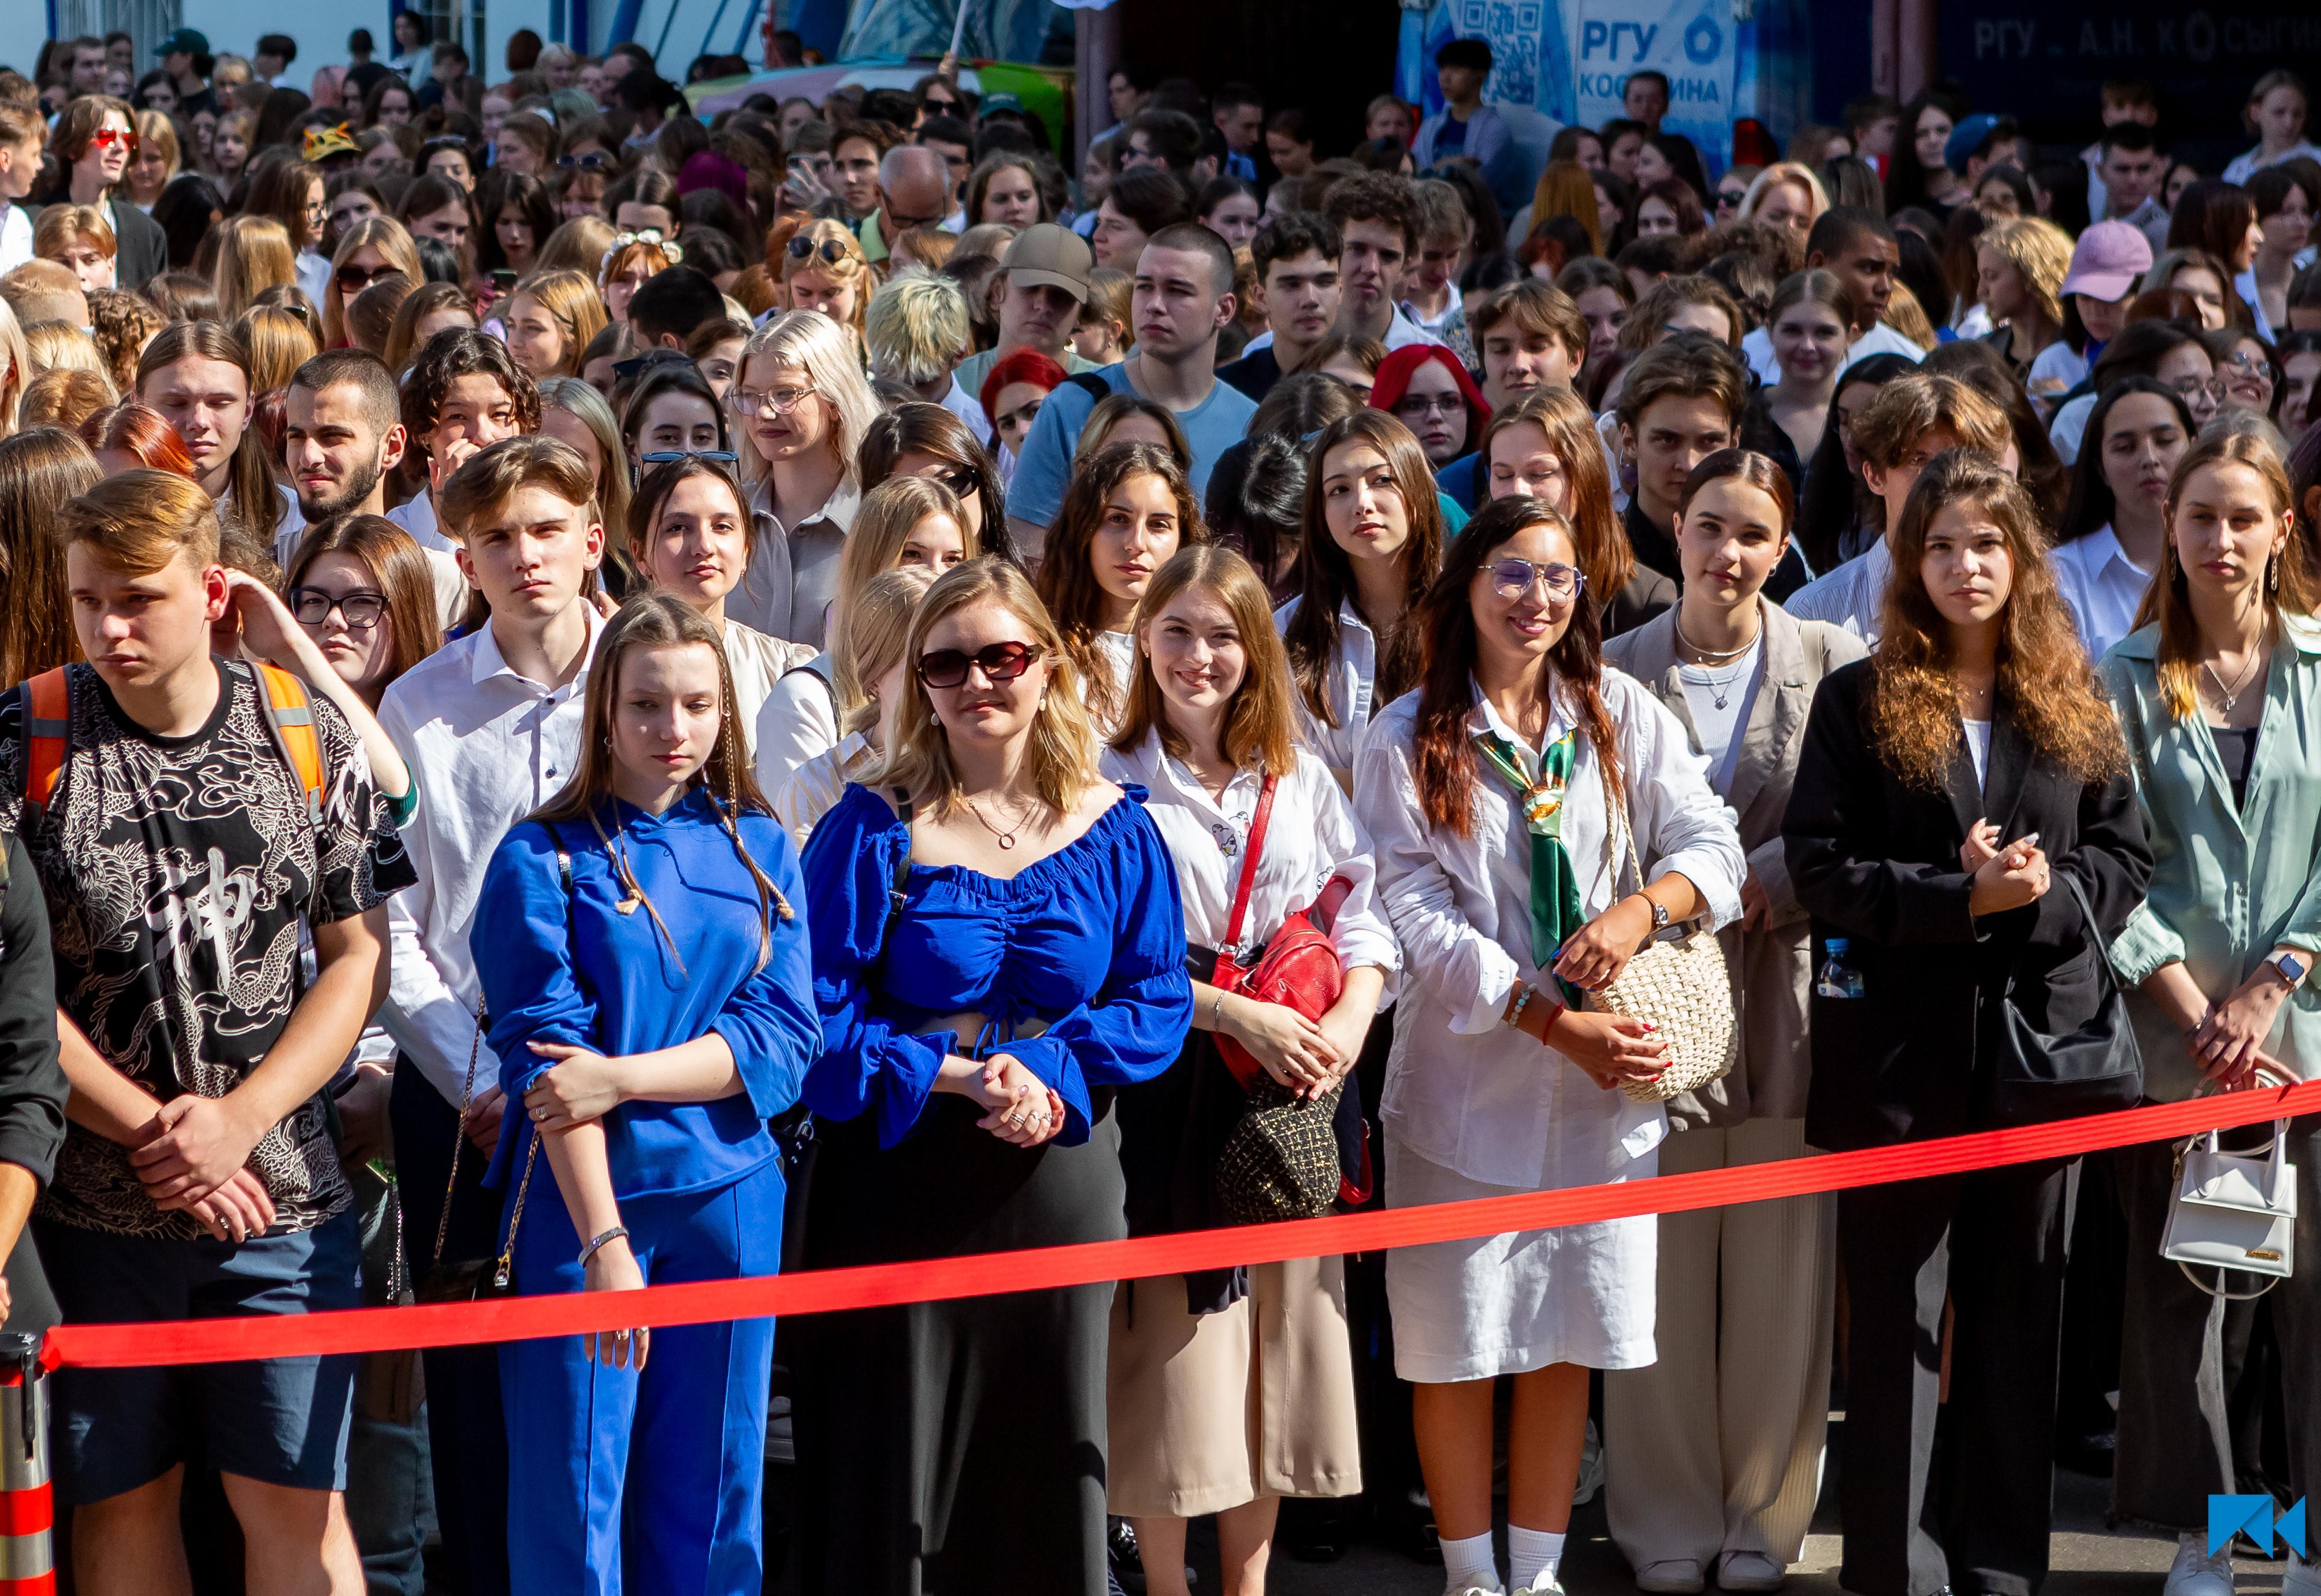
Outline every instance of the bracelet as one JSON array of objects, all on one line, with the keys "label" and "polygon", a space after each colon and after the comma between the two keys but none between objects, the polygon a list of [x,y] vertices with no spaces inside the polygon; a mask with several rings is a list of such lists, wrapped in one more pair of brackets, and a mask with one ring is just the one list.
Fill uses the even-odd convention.
[{"label": "bracelet", "polygon": [[1223,1004],[1228,995],[1224,990],[1219,989],[1213,1001],[1210,1029],[1213,1033],[1221,1028]]},{"label": "bracelet", "polygon": [[587,1242],[579,1254],[578,1262],[580,1267],[585,1268],[601,1248],[616,1239],[626,1238],[630,1233],[624,1226],[615,1226],[599,1234]]},{"label": "bracelet", "polygon": [[1549,1034],[1554,1022],[1566,1011],[1567,1005],[1556,1000],[1543,1020],[1539,1040],[1543,1047],[1550,1045]]},{"label": "bracelet", "polygon": [[1504,1021],[1508,1028],[1519,1030],[1522,1015],[1535,992],[1536,989],[1525,982],[1517,991],[1512,1006]]}]

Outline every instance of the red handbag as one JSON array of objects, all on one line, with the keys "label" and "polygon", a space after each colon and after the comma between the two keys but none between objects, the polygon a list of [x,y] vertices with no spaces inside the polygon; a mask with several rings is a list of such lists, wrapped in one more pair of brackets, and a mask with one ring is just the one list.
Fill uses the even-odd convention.
[{"label": "red handbag", "polygon": [[[1343,877],[1333,877],[1311,906],[1288,915],[1252,968],[1245,969],[1234,961],[1276,793],[1277,778],[1270,774],[1264,780],[1248,841],[1223,947],[1218,952],[1210,984],[1221,990],[1288,1007],[1315,1022],[1329,1011],[1343,990],[1343,969],[1329,933],[1336,913],[1352,887]],[[1214,1038],[1218,1053],[1244,1090],[1264,1072],[1261,1064],[1240,1043],[1220,1034]]]}]

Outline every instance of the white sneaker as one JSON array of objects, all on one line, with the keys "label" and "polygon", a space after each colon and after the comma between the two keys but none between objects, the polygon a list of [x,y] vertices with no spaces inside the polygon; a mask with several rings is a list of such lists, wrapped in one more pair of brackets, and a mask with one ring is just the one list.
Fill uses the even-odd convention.
[{"label": "white sneaker", "polygon": [[1466,1585],[1452,1589],[1446,1588],[1445,1596],[1505,1596],[1497,1587],[1488,1588],[1474,1585]]},{"label": "white sneaker", "polygon": [[1657,1596],[1698,1596],[1705,1588],[1704,1570],[1699,1563],[1689,1560],[1665,1560],[1652,1562],[1634,1571],[1634,1582],[1637,1590]]},{"label": "white sneaker", "polygon": [[1584,1435],[1580,1470],[1575,1485],[1573,1505],[1578,1507],[1588,1504],[1605,1485],[1606,1469],[1603,1446],[1593,1418],[1588,1421]]},{"label": "white sneaker", "polygon": [[1766,1592],[1779,1590],[1786,1582],[1786,1570],[1764,1554],[1752,1551],[1736,1551],[1725,1554],[1718,1563],[1717,1583],[1725,1591],[1734,1592]]},{"label": "white sneaker", "polygon": [[2229,1548],[2213,1556],[2208,1554],[2205,1532],[2194,1531],[2180,1533],[2178,1551],[2163,1586],[2162,1596],[2235,1596],[2234,1570]]},{"label": "white sneaker", "polygon": [[1510,1596],[1565,1596],[1565,1591],[1559,1580],[1552,1579],[1543,1586],[1517,1588]]}]

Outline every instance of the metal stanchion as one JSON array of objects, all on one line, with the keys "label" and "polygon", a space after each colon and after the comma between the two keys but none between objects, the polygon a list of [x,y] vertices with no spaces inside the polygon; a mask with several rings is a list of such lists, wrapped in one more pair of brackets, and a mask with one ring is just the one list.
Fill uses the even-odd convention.
[{"label": "metal stanchion", "polygon": [[0,1332],[0,1596],[53,1596],[56,1590],[46,1374],[41,1364],[41,1339],[38,1335]]}]

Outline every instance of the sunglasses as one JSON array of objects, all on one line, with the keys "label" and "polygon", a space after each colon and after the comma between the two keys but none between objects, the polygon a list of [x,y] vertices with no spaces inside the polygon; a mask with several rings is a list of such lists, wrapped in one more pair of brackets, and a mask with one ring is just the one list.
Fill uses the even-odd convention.
[{"label": "sunglasses", "polygon": [[343,294],[359,293],[377,282],[399,274],[398,269],[392,265],[384,265],[368,269],[350,264],[338,267],[333,275],[333,282]]},{"label": "sunglasses", "polygon": [[600,150],[578,155],[560,155],[555,163],[561,169],[594,172],[604,170],[612,164],[612,158]]},{"label": "sunglasses", "polygon": [[300,625],[309,627],[323,626],[335,608],[347,626],[351,631],[365,632],[374,629],[387,612],[387,596],[373,590],[357,590],[340,596],[313,586],[292,588],[287,597],[294,616]]},{"label": "sunglasses", "polygon": [[818,243],[803,234],[792,236],[786,247],[788,259],[803,261],[817,256],[825,263],[833,265],[851,258],[853,252],[847,244],[837,240],[824,240]]},{"label": "sunglasses", "polygon": [[140,139],[136,132],[102,127],[91,135],[91,142],[96,148],[105,150],[119,144],[125,146],[126,152],[133,158],[139,150]]},{"label": "sunglasses", "polygon": [[1538,563],[1510,557],[1495,562],[1487,569],[1494,590],[1500,597],[1511,599],[1521,597],[1535,584],[1543,584],[1550,600],[1560,603],[1570,599],[1584,583],[1583,574],[1574,567],[1560,563]]},{"label": "sunglasses", "polygon": [[640,457],[642,463],[651,465],[673,463],[688,460],[699,460],[730,464],[738,461],[738,453],[729,450],[679,451],[655,451],[645,452]]},{"label": "sunglasses", "polygon": [[1012,641],[989,645],[972,654],[957,650],[936,651],[922,655],[917,664],[918,678],[928,688],[942,689],[957,689],[966,684],[971,670],[979,670],[989,682],[996,684],[1018,679],[1042,656],[1043,650],[1038,645]]}]

